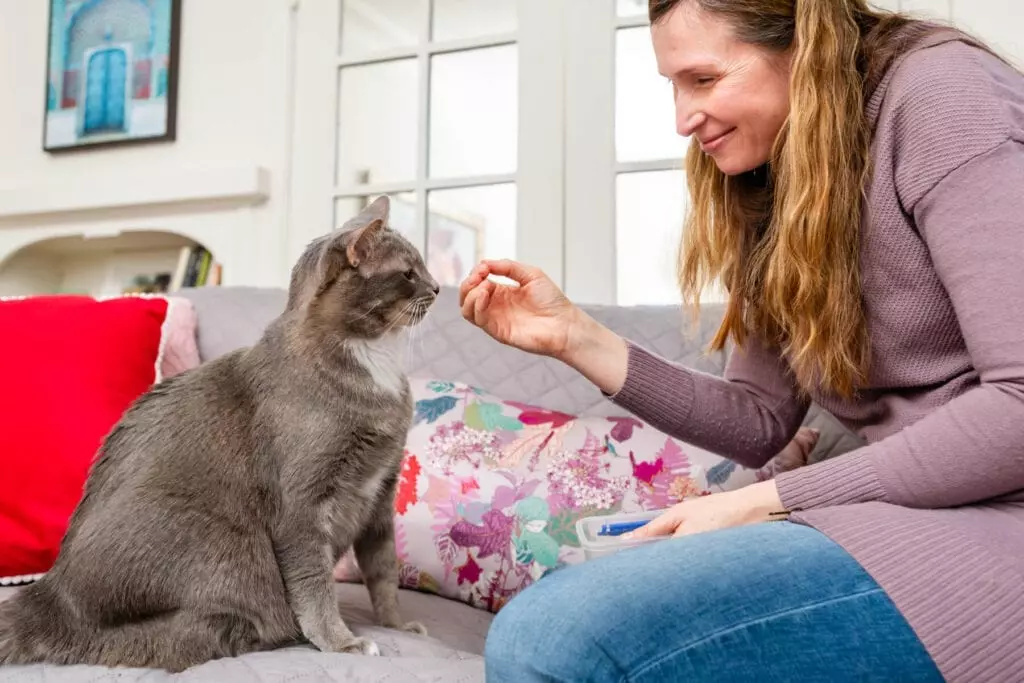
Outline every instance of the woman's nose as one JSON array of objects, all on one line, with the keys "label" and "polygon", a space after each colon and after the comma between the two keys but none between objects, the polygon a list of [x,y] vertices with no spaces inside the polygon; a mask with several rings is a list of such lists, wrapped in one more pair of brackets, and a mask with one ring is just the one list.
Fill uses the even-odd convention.
[{"label": "woman's nose", "polygon": [[682,137],[689,137],[705,122],[707,118],[703,113],[695,112],[684,107],[677,106],[677,114],[676,118],[677,124],[677,133]]},{"label": "woman's nose", "polygon": [[706,116],[695,106],[694,98],[688,96],[681,89],[677,89],[675,93],[675,102],[676,124],[677,134],[683,137],[690,137],[706,120]]}]

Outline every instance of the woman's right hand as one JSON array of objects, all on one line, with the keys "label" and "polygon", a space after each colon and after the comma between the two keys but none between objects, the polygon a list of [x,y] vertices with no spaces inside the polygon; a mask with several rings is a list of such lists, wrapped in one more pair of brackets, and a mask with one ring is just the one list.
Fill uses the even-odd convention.
[{"label": "woman's right hand", "polygon": [[[579,320],[579,311],[550,278],[539,269],[509,260],[484,261],[477,265],[460,286],[460,305],[463,316],[499,342],[532,353],[563,359],[568,349],[572,326]],[[518,284],[512,285],[500,284],[488,279],[490,275],[504,276]]]},{"label": "woman's right hand", "polygon": [[[508,260],[482,261],[469,275],[460,286],[460,305],[463,316],[499,342],[532,353],[556,358],[576,369],[606,394],[612,395],[618,392],[625,382],[628,364],[628,346],[622,338],[590,317],[571,302],[551,279],[539,269]],[[503,285],[488,279],[491,274],[507,278],[517,284]]]}]

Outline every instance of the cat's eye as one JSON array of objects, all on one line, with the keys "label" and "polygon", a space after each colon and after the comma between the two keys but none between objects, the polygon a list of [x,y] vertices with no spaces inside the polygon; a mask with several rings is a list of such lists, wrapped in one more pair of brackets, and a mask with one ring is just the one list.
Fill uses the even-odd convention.
[{"label": "cat's eye", "polygon": [[416,275],[414,269],[408,269],[403,274],[406,280],[410,281],[410,282],[414,280]]}]

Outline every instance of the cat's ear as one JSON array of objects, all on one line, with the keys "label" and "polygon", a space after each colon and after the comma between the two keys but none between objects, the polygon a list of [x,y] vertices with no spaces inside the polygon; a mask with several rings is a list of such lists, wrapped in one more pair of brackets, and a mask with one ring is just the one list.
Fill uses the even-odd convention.
[{"label": "cat's ear", "polygon": [[368,259],[378,239],[379,233],[384,229],[384,221],[377,217],[368,225],[356,229],[345,235],[345,253],[348,264],[353,267],[357,267]]},{"label": "cat's ear", "polygon": [[370,257],[379,233],[383,228],[383,223],[378,219],[360,227],[338,230],[323,242],[316,260],[317,295],[323,293],[341,274],[346,267],[357,267]]},{"label": "cat's ear", "polygon": [[366,207],[357,215],[347,221],[323,241],[318,254],[314,257],[316,265],[316,295],[322,294],[340,275],[345,267],[357,267],[370,257],[380,234],[388,220],[390,204],[389,199],[386,195],[380,197]]},{"label": "cat's ear", "polygon": [[367,226],[376,220],[380,220],[384,225],[388,225],[390,209],[390,198],[386,195],[382,195],[361,210],[359,214],[346,221],[339,229],[340,232],[345,233],[353,232],[363,227]]},{"label": "cat's ear", "polygon": [[388,222],[390,210],[390,198],[386,195],[382,195],[375,200],[365,208],[362,212],[364,216],[373,220],[379,220],[386,225]]}]

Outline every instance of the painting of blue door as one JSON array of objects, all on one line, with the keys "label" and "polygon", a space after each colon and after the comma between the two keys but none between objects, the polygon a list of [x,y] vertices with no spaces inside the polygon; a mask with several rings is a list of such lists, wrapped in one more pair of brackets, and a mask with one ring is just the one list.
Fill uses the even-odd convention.
[{"label": "painting of blue door", "polygon": [[47,80],[48,93],[42,146],[49,152],[103,146],[175,140],[177,120],[178,59],[182,0],[20,0],[32,4],[50,4]]},{"label": "painting of blue door", "polygon": [[126,51],[122,48],[112,47],[96,51],[90,56],[86,70],[86,77],[84,111],[82,134],[121,132],[127,130],[126,112],[126,98],[128,82],[128,59]]}]

